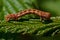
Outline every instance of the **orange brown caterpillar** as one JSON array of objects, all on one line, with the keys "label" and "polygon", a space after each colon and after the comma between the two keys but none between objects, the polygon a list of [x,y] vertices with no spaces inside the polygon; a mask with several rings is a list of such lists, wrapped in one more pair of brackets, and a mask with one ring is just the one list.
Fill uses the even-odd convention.
[{"label": "orange brown caterpillar", "polygon": [[18,18],[27,14],[31,14],[29,13],[35,14],[39,16],[40,16],[40,18],[44,19],[49,20],[51,16],[49,12],[46,12],[35,9],[28,9],[24,10],[20,12],[19,12],[16,14],[10,14],[6,16],[5,17],[6,21],[9,21],[10,19],[17,20]]}]

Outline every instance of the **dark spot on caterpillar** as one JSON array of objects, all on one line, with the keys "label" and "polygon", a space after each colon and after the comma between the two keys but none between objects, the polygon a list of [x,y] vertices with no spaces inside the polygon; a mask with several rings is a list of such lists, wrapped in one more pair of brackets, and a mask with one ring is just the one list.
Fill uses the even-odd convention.
[{"label": "dark spot on caterpillar", "polygon": [[33,11],[36,11],[34,8]]},{"label": "dark spot on caterpillar", "polygon": [[22,11],[25,12],[26,12],[26,10]]},{"label": "dark spot on caterpillar", "polygon": [[38,9],[37,12],[40,12]]},{"label": "dark spot on caterpillar", "polygon": [[[21,11],[20,14],[24,13],[24,11]],[[18,14],[19,14],[19,13],[18,12]]]}]

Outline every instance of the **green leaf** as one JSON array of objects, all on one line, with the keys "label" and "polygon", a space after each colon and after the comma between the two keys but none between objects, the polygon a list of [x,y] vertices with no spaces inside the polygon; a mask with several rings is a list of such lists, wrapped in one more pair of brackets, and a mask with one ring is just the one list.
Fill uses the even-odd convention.
[{"label": "green leaf", "polygon": [[[38,21],[39,19],[36,20],[36,21],[34,21],[35,19],[32,20],[30,19],[29,21],[23,21],[23,22],[20,22],[20,21],[10,21],[10,22],[1,21],[0,25],[1,29],[0,29],[0,32],[2,30],[3,32],[11,32],[11,33],[15,33],[16,32],[17,33],[17,32],[20,33],[20,31],[22,32],[22,31],[25,31],[23,32],[24,35],[24,32],[31,34],[30,33],[32,34],[35,33],[35,35],[39,33],[39,31],[42,31],[40,32],[42,34],[46,33],[47,34],[47,32],[50,33],[50,31],[53,33],[55,30],[60,29],[60,19],[57,17],[53,19],[51,18],[53,22],[48,24],[45,24],[39,21]],[[56,21],[55,19],[57,19]],[[4,31],[3,31],[4,30]],[[19,30],[20,30],[20,31]],[[54,31],[53,31],[54,30]],[[19,32],[18,32],[19,31]],[[40,34],[39,34],[40,35]],[[49,35],[49,34],[48,35]]]},{"label": "green leaf", "polygon": [[[22,21],[24,22],[18,21],[12,21],[8,22],[4,21],[4,20],[0,22],[0,33],[4,32],[2,33],[5,33],[0,35],[5,35],[3,36],[7,35],[11,36],[10,38],[12,38],[12,36],[13,35],[16,35],[14,36],[17,37],[17,38],[14,39],[19,39],[18,38],[17,36],[18,36],[19,34],[27,36],[26,34],[30,35],[37,40],[38,39],[34,37],[38,37],[39,40],[41,36],[42,38],[42,36],[45,37],[43,36],[47,37],[48,35],[48,39],[50,35],[52,38],[49,38],[51,39],[55,36],[58,34],[60,34],[60,18],[58,17],[51,17],[52,22],[48,24],[45,24],[39,21],[39,19],[31,19],[28,21]],[[8,36],[7,39],[9,39],[9,38]],[[13,36],[13,38],[15,37]],[[57,20],[56,21],[56,19],[57,19]],[[22,36],[20,36],[20,37],[21,37]],[[29,37],[30,36],[28,36],[28,37]],[[40,36],[40,37],[39,38],[39,36]],[[4,38],[5,38],[5,37],[4,36]],[[18,34],[18,35],[17,35],[17,34]],[[53,37],[52,37],[52,36],[53,36]]]}]

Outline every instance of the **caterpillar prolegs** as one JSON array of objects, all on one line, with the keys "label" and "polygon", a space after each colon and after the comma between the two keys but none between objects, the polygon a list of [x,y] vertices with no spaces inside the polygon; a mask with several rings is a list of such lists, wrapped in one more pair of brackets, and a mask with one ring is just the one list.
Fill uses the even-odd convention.
[{"label": "caterpillar prolegs", "polygon": [[24,10],[15,14],[9,14],[5,16],[5,20],[7,21],[12,20],[10,19],[16,20],[20,17],[24,16],[24,15],[28,14],[32,13],[30,14],[35,14],[39,16],[42,20],[49,20],[51,16],[52,15],[48,12],[41,11],[36,9],[27,9],[25,10]]}]

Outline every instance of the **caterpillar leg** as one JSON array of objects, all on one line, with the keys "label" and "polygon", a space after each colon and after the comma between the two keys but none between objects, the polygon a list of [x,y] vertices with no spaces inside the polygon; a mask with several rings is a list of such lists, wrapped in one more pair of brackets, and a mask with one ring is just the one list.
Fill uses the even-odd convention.
[{"label": "caterpillar leg", "polygon": [[9,21],[10,19],[10,17],[9,16],[5,16],[5,21]]},{"label": "caterpillar leg", "polygon": [[22,18],[16,18],[13,20],[17,21]]},{"label": "caterpillar leg", "polygon": [[42,18],[40,16],[40,20],[42,23]]},{"label": "caterpillar leg", "polygon": [[42,18],[42,22],[45,22],[46,18]]},{"label": "caterpillar leg", "polygon": [[47,19],[43,17],[44,18],[40,17],[40,21],[43,22]]}]

